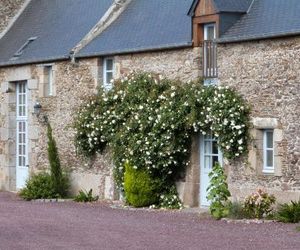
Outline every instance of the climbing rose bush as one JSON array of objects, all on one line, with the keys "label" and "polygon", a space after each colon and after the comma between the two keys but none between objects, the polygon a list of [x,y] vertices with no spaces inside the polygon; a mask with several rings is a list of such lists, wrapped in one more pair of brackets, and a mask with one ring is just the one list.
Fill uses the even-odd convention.
[{"label": "climbing rose bush", "polygon": [[79,153],[90,156],[100,153],[108,146],[110,147],[115,165],[115,177],[119,186],[123,187],[124,169],[124,164],[127,160],[135,169],[146,169],[154,177],[159,177],[166,187],[170,187],[180,172],[189,164],[188,159],[191,142],[191,136],[196,132],[204,134],[211,132],[218,140],[225,157],[232,159],[243,155],[247,150],[249,119],[249,109],[242,98],[234,91],[226,87],[218,86],[204,87],[202,81],[186,83],[168,80],[156,75],[145,73],[133,73],[120,80],[114,82],[114,88],[107,92],[100,90],[99,94],[93,97],[82,107],[75,120],[76,137],[75,142]]}]

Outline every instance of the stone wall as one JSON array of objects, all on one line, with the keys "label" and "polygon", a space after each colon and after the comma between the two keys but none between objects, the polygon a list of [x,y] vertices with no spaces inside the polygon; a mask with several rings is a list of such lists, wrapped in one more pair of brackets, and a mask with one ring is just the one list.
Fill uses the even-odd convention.
[{"label": "stone wall", "polygon": [[[71,172],[72,184],[72,190],[74,194],[80,189],[93,189],[100,197],[113,199],[117,197],[118,193],[115,189],[112,176],[113,165],[108,152],[89,160],[77,155],[74,145],[74,136],[75,132],[72,126],[76,113],[83,101],[96,92],[97,88],[101,82],[103,71],[101,64],[101,58],[81,60],[74,64],[68,61],[52,63],[54,81],[53,96],[44,96],[45,67],[50,65],[34,65],[5,68],[0,69],[0,79],[1,87],[0,100],[4,100],[0,105],[1,110],[0,121],[1,126],[0,137],[0,158],[1,162],[0,177],[0,189],[15,190],[16,177],[15,147],[15,118],[16,102],[15,91],[16,81],[27,80],[29,93],[28,104],[28,134],[29,148],[28,152],[29,158],[30,174],[49,169],[49,165],[47,157],[47,144],[46,127],[43,121],[43,116],[46,115],[53,129],[53,134],[57,142],[62,165]],[[200,49],[184,49],[161,52],[156,52],[119,56],[115,56],[115,78],[132,70],[143,70],[153,72],[174,79],[179,79],[184,81],[196,79],[200,76]],[[42,111],[39,118],[32,114],[35,102],[39,102],[42,106]]]},{"label": "stone wall", "polygon": [[[236,198],[240,198],[259,187],[265,188],[269,191],[275,193],[280,201],[287,201],[300,198],[300,125],[299,121],[300,113],[300,64],[298,63],[300,59],[300,38],[288,38],[284,39],[269,40],[254,42],[236,43],[224,45],[220,44],[218,58],[220,84],[232,87],[242,94],[246,100],[250,103],[252,109],[251,114],[253,121],[253,128],[251,132],[253,140],[250,146],[249,159],[244,159],[243,165],[240,161],[228,166],[228,170],[230,186]],[[275,174],[263,174],[261,170],[262,166],[262,145],[261,130],[265,127],[274,129],[275,153]]]},{"label": "stone wall", "polygon": [[114,57],[117,75],[115,76],[119,77],[122,74],[128,73],[132,70],[137,70],[156,73],[162,74],[164,76],[171,79],[178,79],[184,82],[191,80],[197,80],[201,75],[201,67],[202,61],[201,52],[200,48],[188,49],[172,50],[160,52],[155,52],[132,54],[118,56]]},{"label": "stone wall", "polygon": [[24,4],[26,0],[1,0],[0,3],[0,34],[6,28],[9,23],[21,8],[23,4]]}]

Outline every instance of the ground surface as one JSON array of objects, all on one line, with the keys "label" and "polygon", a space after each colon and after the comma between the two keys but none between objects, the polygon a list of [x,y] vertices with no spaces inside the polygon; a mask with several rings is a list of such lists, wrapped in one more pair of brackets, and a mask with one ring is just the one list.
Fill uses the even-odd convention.
[{"label": "ground surface", "polygon": [[277,223],[255,224],[236,224],[200,218],[198,214],[181,212],[137,211],[122,209],[113,209],[104,204],[79,204],[71,202],[61,203],[49,203],[27,202],[22,201],[12,194],[0,192],[0,250],[19,250],[70,249],[74,250],[81,249],[88,250],[101,249],[152,249],[156,250],[197,249],[274,249],[300,249],[300,232],[295,231],[295,225],[289,225]]}]

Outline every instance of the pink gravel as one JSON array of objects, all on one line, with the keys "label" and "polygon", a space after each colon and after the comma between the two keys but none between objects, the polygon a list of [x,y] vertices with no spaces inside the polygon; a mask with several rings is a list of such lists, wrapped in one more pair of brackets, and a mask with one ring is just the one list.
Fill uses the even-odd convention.
[{"label": "pink gravel", "polygon": [[91,204],[80,204],[72,202],[56,203],[24,202],[13,194],[0,192],[0,250],[27,250],[66,249],[78,250],[109,249],[152,249],[156,250],[179,249],[225,249],[274,249],[285,250],[300,249],[300,232],[295,231],[296,225],[291,224],[271,223],[258,224],[228,223],[224,221],[215,221],[211,219],[201,219],[198,214],[193,213],[154,211],[115,209],[106,204],[101,203]]}]

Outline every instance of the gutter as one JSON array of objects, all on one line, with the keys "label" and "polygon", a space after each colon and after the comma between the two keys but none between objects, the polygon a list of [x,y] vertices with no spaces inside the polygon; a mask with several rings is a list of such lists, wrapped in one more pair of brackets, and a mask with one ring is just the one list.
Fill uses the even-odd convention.
[{"label": "gutter", "polygon": [[115,50],[103,52],[97,52],[88,54],[84,54],[76,56],[75,58],[78,59],[95,57],[100,56],[106,56],[121,55],[125,54],[144,53],[157,51],[168,50],[173,50],[183,48],[187,48],[192,47],[193,43],[192,42],[188,42],[186,43],[160,46],[158,47],[153,47],[143,48],[133,49]]},{"label": "gutter", "polygon": [[292,36],[296,36],[300,35],[300,30],[295,30],[295,31],[276,33],[268,33],[270,34],[265,33],[260,35],[253,35],[242,37],[241,37],[221,38],[216,40],[217,43],[222,44],[231,43],[246,42],[260,40],[276,38],[280,38]]}]

